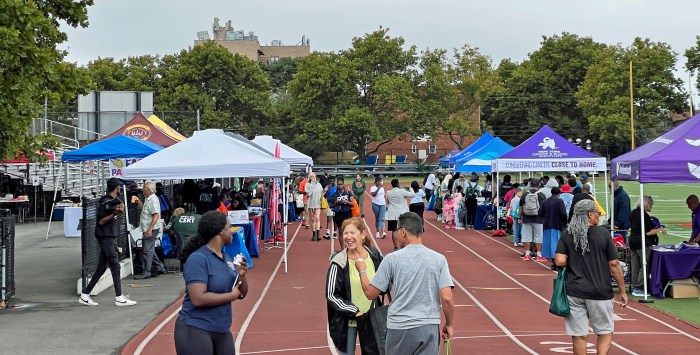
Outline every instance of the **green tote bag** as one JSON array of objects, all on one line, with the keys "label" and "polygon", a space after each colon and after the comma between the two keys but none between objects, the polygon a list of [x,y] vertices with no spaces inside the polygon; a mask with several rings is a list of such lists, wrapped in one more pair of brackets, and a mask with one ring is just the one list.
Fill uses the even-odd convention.
[{"label": "green tote bag", "polygon": [[570,308],[569,303],[566,292],[565,280],[566,272],[566,267],[564,267],[559,270],[557,275],[553,282],[553,292],[550,304],[549,312],[555,315],[564,317],[568,317],[570,314]]}]

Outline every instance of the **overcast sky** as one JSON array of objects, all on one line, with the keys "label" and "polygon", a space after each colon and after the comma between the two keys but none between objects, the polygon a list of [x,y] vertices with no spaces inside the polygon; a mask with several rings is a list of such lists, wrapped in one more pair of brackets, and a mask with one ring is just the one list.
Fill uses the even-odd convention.
[{"label": "overcast sky", "polygon": [[[70,51],[67,60],[83,64],[99,57],[123,57],[147,54],[171,54],[192,46],[198,31],[211,31],[213,19],[218,16],[222,25],[230,19],[235,30],[255,31],[263,45],[279,38],[285,44],[297,44],[304,34],[309,39],[313,51],[334,51],[349,48],[353,37],[359,37],[382,26],[390,28],[390,36],[402,36],[408,45],[416,45],[419,50],[439,48],[451,49],[466,44],[479,47],[482,53],[490,55],[496,63],[506,57],[520,62],[539,47],[542,35],[550,36],[564,31],[590,37],[599,42],[628,46],[636,36],[668,43],[678,55],[678,68],[682,70],[684,51],[695,44],[695,38],[700,32],[696,17],[700,10],[700,0],[487,0],[482,1],[464,0],[356,0],[352,1],[326,0],[259,1],[209,0],[97,0],[95,5],[89,8],[90,27],[66,30],[70,39],[61,47]],[[687,74],[683,71],[676,74],[687,82]]]}]

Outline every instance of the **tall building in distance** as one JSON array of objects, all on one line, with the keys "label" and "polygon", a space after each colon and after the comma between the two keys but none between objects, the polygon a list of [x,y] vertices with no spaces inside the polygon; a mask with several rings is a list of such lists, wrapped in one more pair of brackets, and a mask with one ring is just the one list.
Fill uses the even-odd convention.
[{"label": "tall building in distance", "polygon": [[220,26],[218,18],[215,18],[212,28],[212,32],[213,38],[210,38],[208,31],[201,31],[197,33],[197,38],[194,43],[195,46],[203,43],[206,41],[212,40],[226,48],[232,53],[242,55],[263,64],[268,64],[276,62],[281,58],[287,57],[292,58],[304,57],[310,55],[310,48],[309,39],[302,35],[301,41],[293,45],[286,45],[280,40],[272,40],[270,45],[261,45],[256,34],[250,30],[247,34],[244,30],[234,30],[230,20],[226,22],[225,26]]}]

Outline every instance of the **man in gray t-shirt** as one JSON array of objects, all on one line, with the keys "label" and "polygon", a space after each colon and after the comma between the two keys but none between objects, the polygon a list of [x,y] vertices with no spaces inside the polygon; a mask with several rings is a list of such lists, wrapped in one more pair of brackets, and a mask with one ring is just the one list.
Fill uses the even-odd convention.
[{"label": "man in gray t-shirt", "polygon": [[[360,276],[363,291],[368,299],[374,299],[382,293],[392,291],[393,297],[388,312],[386,343],[386,354],[438,354],[440,337],[444,340],[451,338],[454,332],[453,327],[454,306],[452,292],[453,284],[447,262],[444,256],[421,245],[422,226],[420,217],[415,212],[407,212],[398,217],[398,227],[393,236],[395,245],[401,249],[386,255],[371,282],[365,274],[366,264],[358,260],[355,264]],[[441,304],[446,321],[440,333],[440,312]]]}]

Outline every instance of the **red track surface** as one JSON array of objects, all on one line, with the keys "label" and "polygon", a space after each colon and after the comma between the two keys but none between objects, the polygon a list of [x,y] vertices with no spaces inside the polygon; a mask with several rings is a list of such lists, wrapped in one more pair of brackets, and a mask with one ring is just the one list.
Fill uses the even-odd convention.
[{"label": "red track surface", "polygon": [[[443,224],[435,222],[435,213],[426,212],[426,232],[422,240],[426,246],[446,256],[455,284],[455,335],[452,342],[453,354],[479,353],[512,354],[571,353],[571,339],[564,334],[563,320],[548,313],[548,306],[554,274],[545,264],[521,261],[517,251],[504,239],[473,231],[445,230]],[[241,354],[275,353],[280,354],[327,354],[336,352],[327,334],[326,309],[324,286],[331,246],[328,241],[310,242],[311,232],[296,223],[289,226],[288,271],[285,275],[281,249],[263,251],[248,274],[250,290],[246,300],[233,302],[234,320],[232,328]],[[615,306],[616,317],[614,341],[611,354],[632,354],[695,353],[700,346],[700,329],[639,304],[632,303],[626,308]],[[173,332],[176,313],[182,302],[181,297],[124,346],[122,354],[175,354]],[[374,235],[374,218],[371,211],[370,199],[365,197],[366,221]],[[375,240],[384,255],[392,250],[391,239]],[[590,350],[594,353],[595,335],[589,337]]]}]

